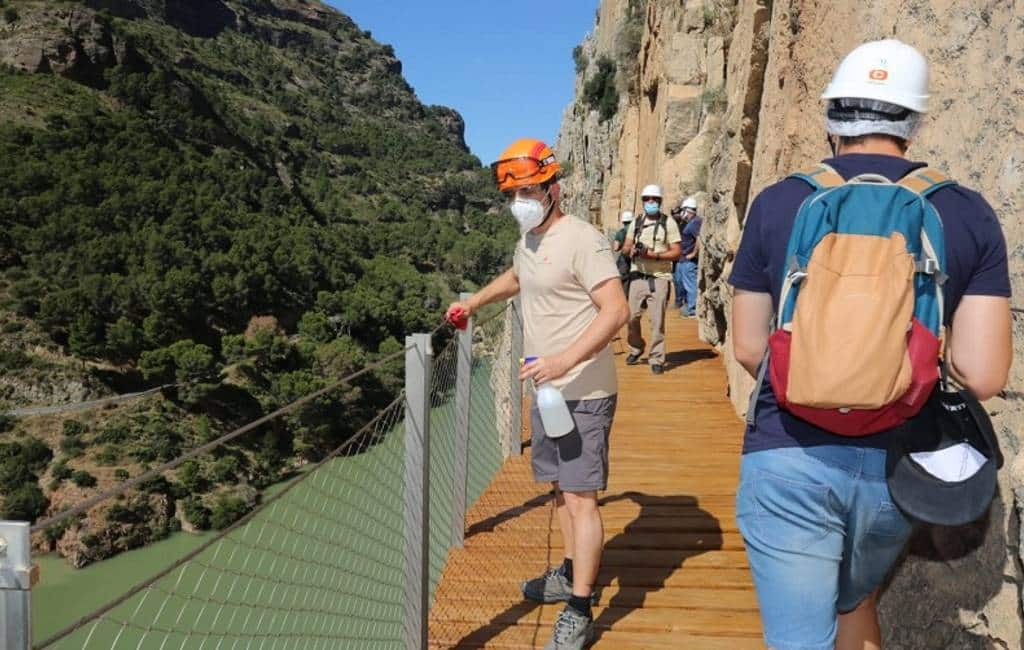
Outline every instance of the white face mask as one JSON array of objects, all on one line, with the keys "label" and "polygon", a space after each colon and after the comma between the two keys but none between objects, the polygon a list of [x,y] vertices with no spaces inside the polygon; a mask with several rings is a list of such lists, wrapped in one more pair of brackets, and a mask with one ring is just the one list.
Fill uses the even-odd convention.
[{"label": "white face mask", "polygon": [[510,205],[510,209],[519,224],[522,233],[529,231],[541,225],[544,221],[548,211],[540,201],[536,199],[517,198],[513,199]]}]

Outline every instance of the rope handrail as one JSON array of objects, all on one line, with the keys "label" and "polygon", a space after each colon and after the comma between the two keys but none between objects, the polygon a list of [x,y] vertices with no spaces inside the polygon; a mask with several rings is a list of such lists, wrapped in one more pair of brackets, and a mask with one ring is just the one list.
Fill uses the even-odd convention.
[{"label": "rope handrail", "polygon": [[1,414],[12,417],[21,417],[62,414],[87,410],[106,405],[123,403],[144,397],[164,390],[182,385],[181,383],[167,383],[137,392],[120,394],[88,401],[57,404],[46,406],[32,406],[13,409]]},{"label": "rope handrail", "polygon": [[509,303],[505,303],[500,309],[496,309],[492,313],[485,317],[475,321],[475,327],[480,328],[505,314],[509,307]]}]

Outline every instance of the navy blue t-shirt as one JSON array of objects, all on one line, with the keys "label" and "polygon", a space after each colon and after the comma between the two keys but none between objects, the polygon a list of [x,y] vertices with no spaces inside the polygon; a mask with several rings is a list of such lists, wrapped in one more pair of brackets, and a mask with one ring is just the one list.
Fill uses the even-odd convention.
[{"label": "navy blue t-shirt", "polygon": [[696,216],[684,226],[681,235],[681,249],[684,256],[691,254],[696,246],[696,241],[699,236],[702,223],[702,217]]},{"label": "navy blue t-shirt", "polygon": [[[998,220],[989,204],[976,192],[959,185],[939,189],[929,197],[942,218],[949,279],[944,287],[946,313],[943,318],[948,326],[964,294],[1009,297],[1011,293],[1005,240]],[[774,310],[778,309],[787,245],[799,206],[814,190],[803,179],[787,178],[763,190],[751,204],[729,282],[737,289],[771,294]],[[767,375],[756,405],[756,423],[746,428],[743,453],[783,447],[843,444],[877,448],[887,448],[892,431],[861,437],[849,437],[833,434],[799,419],[779,408]],[[824,161],[846,179],[865,173],[877,173],[895,181],[926,165],[899,157],[873,154],[848,154]]]}]

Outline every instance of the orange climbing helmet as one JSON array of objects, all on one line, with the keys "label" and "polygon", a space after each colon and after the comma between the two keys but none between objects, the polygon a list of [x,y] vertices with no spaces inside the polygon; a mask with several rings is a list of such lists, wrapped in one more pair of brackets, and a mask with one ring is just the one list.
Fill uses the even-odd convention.
[{"label": "orange climbing helmet", "polygon": [[560,166],[550,148],[542,141],[531,138],[522,138],[512,143],[491,166],[497,182],[499,191],[506,191],[521,187],[540,184],[553,179],[560,170]]}]

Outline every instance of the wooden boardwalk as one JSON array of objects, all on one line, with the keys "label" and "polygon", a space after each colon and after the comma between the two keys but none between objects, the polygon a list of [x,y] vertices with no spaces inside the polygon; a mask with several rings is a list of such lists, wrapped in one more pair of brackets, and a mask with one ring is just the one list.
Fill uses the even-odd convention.
[{"label": "wooden boardwalk", "polygon": [[[697,337],[695,320],[681,320],[671,311],[668,316],[668,368],[663,376],[653,376],[647,365],[625,366],[624,345],[615,341],[620,387],[618,410],[611,436],[609,486],[600,497],[606,544],[599,580],[600,601],[594,612],[599,637],[592,648],[622,650],[660,649],[735,650],[763,647],[756,601],[741,538],[735,522],[734,498],[738,476],[742,426],[726,397],[725,374],[719,358]],[[431,614],[431,648],[542,648],[550,636],[552,622],[563,604],[542,606],[522,601],[520,582],[562,562],[562,550],[549,492],[530,479],[528,447],[523,456],[508,462],[468,515],[466,545],[450,554]]]}]

